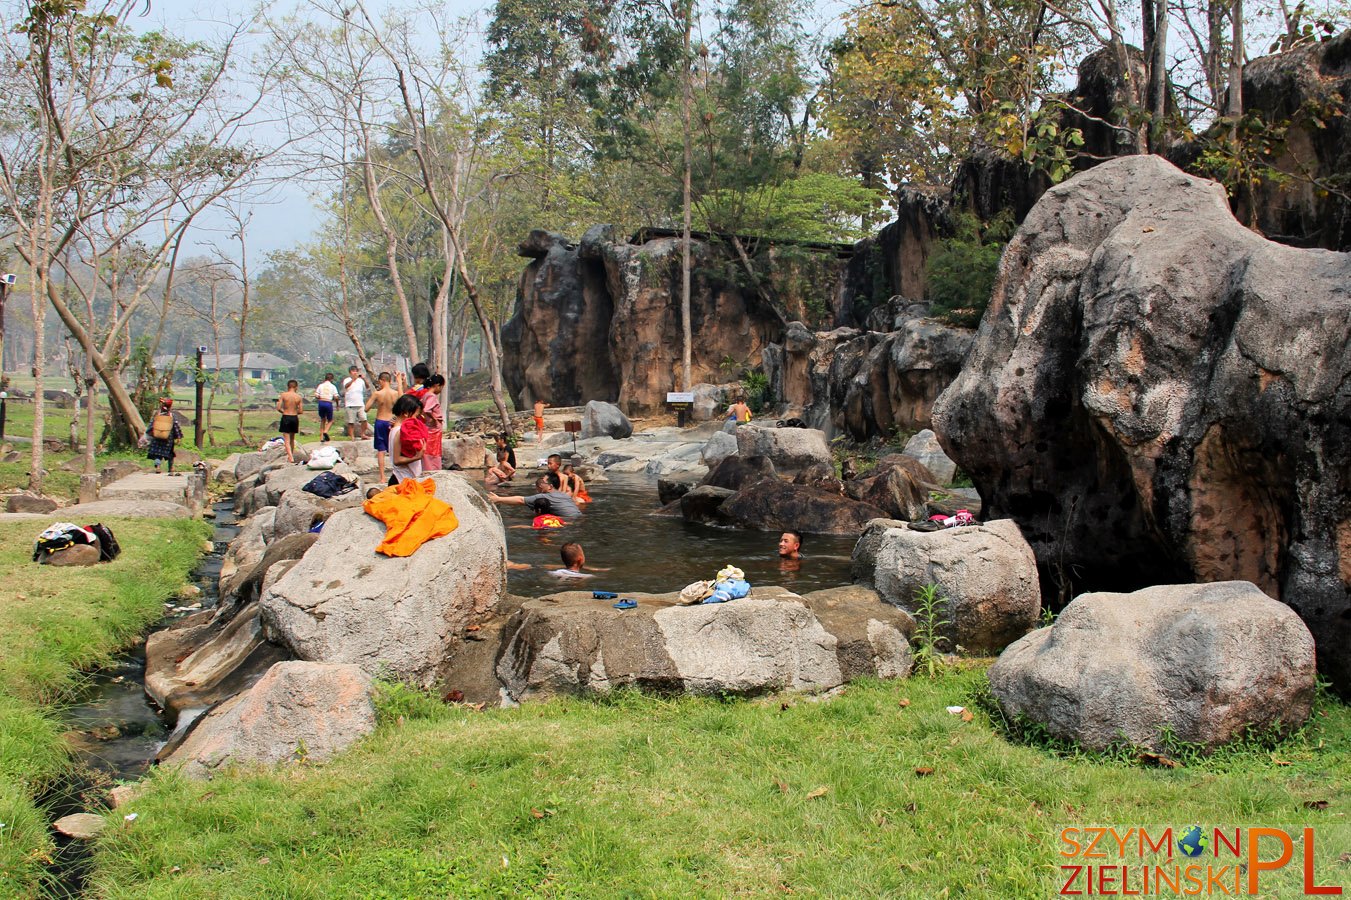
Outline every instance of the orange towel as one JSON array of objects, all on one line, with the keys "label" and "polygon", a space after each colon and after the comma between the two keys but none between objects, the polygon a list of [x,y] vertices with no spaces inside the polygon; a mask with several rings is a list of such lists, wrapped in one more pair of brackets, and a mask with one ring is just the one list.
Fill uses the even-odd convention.
[{"label": "orange towel", "polygon": [[435,497],[435,482],[430,479],[419,482],[414,479],[406,479],[396,486],[387,488],[364,502],[363,507],[365,512],[384,522],[387,527],[386,536],[375,551],[390,556],[409,557],[426,541],[451,533],[460,525],[450,505]]}]

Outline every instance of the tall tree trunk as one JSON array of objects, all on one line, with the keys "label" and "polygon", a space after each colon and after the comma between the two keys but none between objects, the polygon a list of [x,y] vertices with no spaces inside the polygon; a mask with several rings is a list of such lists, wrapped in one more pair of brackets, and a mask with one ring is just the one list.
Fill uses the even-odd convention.
[{"label": "tall tree trunk", "polygon": [[34,341],[33,373],[34,381],[34,422],[30,455],[29,491],[41,494],[44,486],[44,439],[45,417],[44,378],[44,351],[45,337],[44,328],[45,306],[42,289],[49,288],[45,268],[34,271],[30,285],[30,298],[32,306]]},{"label": "tall tree trunk", "polygon": [[250,290],[247,255],[247,248],[243,222],[239,220],[238,238],[241,250],[240,267],[241,295],[241,306],[239,316],[239,339],[236,395],[237,407],[237,430],[241,444],[249,444],[244,425],[244,382],[247,329],[247,318],[249,310]]},{"label": "tall tree trunk", "polygon": [[679,0],[683,5],[683,49],[684,81],[682,95],[683,160],[682,197],[682,283],[681,306],[682,354],[682,390],[689,390],[692,385],[691,259],[692,201],[692,105],[693,99],[691,41],[693,22],[693,0]]},{"label": "tall tree trunk", "polygon": [[1150,150],[1154,153],[1162,153],[1164,140],[1168,77],[1166,51],[1167,47],[1169,0],[1152,0],[1154,17],[1150,45],[1148,99],[1150,118]]},{"label": "tall tree trunk", "polygon": [[1238,119],[1243,115],[1242,92],[1242,82],[1244,53],[1243,46],[1243,0],[1233,0],[1231,10],[1232,35],[1231,40],[1231,53],[1228,80],[1228,99],[1225,114],[1231,121],[1231,140],[1237,140]]},{"label": "tall tree trunk", "polygon": [[374,175],[374,164],[370,154],[370,134],[363,129],[363,153],[362,162],[363,182],[369,205],[384,238],[387,264],[396,301],[405,333],[410,363],[416,362],[419,350],[409,302],[402,278],[398,260],[398,236],[388,221],[380,195],[380,186]]}]

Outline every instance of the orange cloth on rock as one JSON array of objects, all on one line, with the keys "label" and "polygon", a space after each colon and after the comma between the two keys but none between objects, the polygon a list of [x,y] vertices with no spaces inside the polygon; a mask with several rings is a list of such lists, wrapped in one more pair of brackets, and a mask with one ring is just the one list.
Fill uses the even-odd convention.
[{"label": "orange cloth on rock", "polygon": [[385,523],[387,527],[385,538],[375,551],[386,555],[402,557],[410,556],[426,541],[451,533],[460,525],[451,506],[435,497],[435,481],[428,479],[420,482],[410,478],[384,490],[363,502],[364,511]]}]

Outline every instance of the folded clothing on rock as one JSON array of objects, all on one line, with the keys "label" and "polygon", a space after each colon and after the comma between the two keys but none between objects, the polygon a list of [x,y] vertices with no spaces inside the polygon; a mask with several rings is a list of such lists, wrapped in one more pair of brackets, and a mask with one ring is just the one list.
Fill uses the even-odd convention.
[{"label": "folded clothing on rock", "polygon": [[451,533],[459,526],[458,519],[450,505],[435,497],[435,481],[428,479],[420,482],[414,479],[406,479],[397,485],[384,489],[364,502],[363,510],[387,525],[386,535],[376,551],[385,555],[403,557],[410,556],[426,541]]}]

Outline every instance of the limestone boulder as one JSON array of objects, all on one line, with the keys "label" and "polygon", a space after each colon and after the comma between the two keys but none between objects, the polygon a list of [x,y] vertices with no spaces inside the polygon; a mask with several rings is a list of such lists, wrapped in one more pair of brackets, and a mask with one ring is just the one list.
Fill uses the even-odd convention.
[{"label": "limestone boulder", "polygon": [[701,460],[711,469],[720,463],[723,459],[737,454],[738,447],[736,435],[721,431],[708,438],[701,451]]},{"label": "limestone boulder", "polygon": [[620,612],[580,591],[524,602],[505,627],[496,673],[510,696],[518,701],[560,694],[601,694],[627,686],[664,692],[753,695],[782,690],[826,691],[858,676],[903,677],[912,667],[906,617],[873,598],[826,598],[816,604],[778,587],[755,587],[749,597],[723,604],[688,606],[674,605],[677,595],[634,595],[638,608]]},{"label": "limestone boulder", "polygon": [[452,432],[448,432],[443,435],[442,444],[442,467],[448,470],[455,464],[461,469],[483,469],[485,462],[485,444],[480,437],[463,435]]},{"label": "limestone boulder", "polygon": [[736,491],[750,484],[766,478],[776,477],[777,472],[773,463],[766,457],[745,457],[734,455],[725,458],[710,469],[701,481],[701,484]]},{"label": "limestone boulder", "polygon": [[5,511],[11,513],[49,513],[59,508],[60,504],[56,499],[47,496],[24,491],[10,495],[5,502]]},{"label": "limestone boulder", "polygon": [[658,497],[660,504],[664,506],[678,500],[696,486],[696,482],[690,479],[672,478],[658,478]]},{"label": "limestone boulder", "polygon": [[374,551],[385,535],[385,525],[359,509],[341,510],[330,516],[312,549],[262,596],[262,614],[269,634],[304,660],[353,664],[372,674],[382,673],[424,686],[433,684],[471,625],[478,624],[499,603],[505,592],[505,533],[499,513],[459,473],[439,472],[432,474],[438,498],[450,504],[460,523],[451,534],[424,543],[409,557],[384,557]]},{"label": "limestone boulder", "polygon": [[238,533],[228,546],[224,555],[218,579],[219,591],[223,597],[231,592],[230,584],[248,571],[261,559],[266,550],[266,544],[271,540],[276,511],[276,507],[269,507],[243,520]]},{"label": "limestone boulder", "polygon": [[790,530],[803,533],[832,534],[860,534],[871,519],[885,517],[883,511],[877,507],[813,487],[788,483],[775,478],[768,478],[747,485],[722,503],[717,513],[723,523],[749,529],[775,531]]},{"label": "limestone boulder", "polygon": [[830,494],[844,495],[846,491],[845,485],[836,473],[833,466],[819,463],[799,471],[793,479],[794,484],[808,486]]},{"label": "limestone boulder", "polygon": [[39,559],[41,564],[56,567],[82,567],[93,566],[100,562],[100,552],[98,548],[92,545],[76,544],[54,553],[44,554]]},{"label": "limestone boulder", "polygon": [[850,480],[843,484],[844,492],[851,498],[880,508],[888,517],[909,521],[925,518],[932,475],[918,461],[902,456],[889,456],[881,459],[873,470],[864,476]]},{"label": "limestone boulder", "polygon": [[288,535],[308,532],[315,524],[325,522],[334,512],[343,509],[361,506],[364,501],[364,492],[358,489],[331,499],[322,498],[307,491],[292,489],[282,494],[275,513],[271,537],[277,539]]},{"label": "limestone boulder", "polygon": [[1157,586],[1126,594],[1091,592],[1073,600],[1050,627],[1039,629],[1009,646],[989,671],[990,687],[1005,716],[1026,718],[1045,727],[1050,734],[1096,750],[1121,742],[1161,750],[1166,732],[1181,741],[1215,747],[1245,735],[1296,729],[1308,719],[1315,690],[1314,638],[1295,612],[1245,581]]},{"label": "limestone boulder", "polygon": [[931,429],[923,429],[911,437],[904,447],[903,454],[918,461],[932,473],[934,481],[941,485],[951,484],[955,476],[957,466],[946,454],[938,441],[937,436]]},{"label": "limestone boulder", "polygon": [[697,523],[721,523],[719,510],[724,502],[737,493],[729,489],[711,485],[697,485],[688,490],[672,503],[678,502],[681,516],[688,522]]},{"label": "limestone boulder", "polygon": [[758,456],[768,458],[778,471],[787,474],[794,474],[798,471],[816,464],[832,465],[832,458],[825,434],[821,430],[802,428],[770,428],[753,425],[745,425],[738,428],[736,434],[739,455],[744,458]]},{"label": "limestone boulder", "polygon": [[972,479],[986,503],[985,516],[1016,518],[1046,573],[1074,571],[1076,588],[1117,590],[1157,584],[1242,580],[1251,582],[1300,613],[1319,643],[1318,663],[1337,689],[1351,693],[1351,644],[1344,639],[1351,610],[1351,518],[1345,501],[1351,464],[1351,419],[1346,416],[1351,368],[1351,255],[1271,243],[1235,221],[1222,186],[1183,173],[1155,155],[1110,160],[1057,185],[1042,197],[1004,252],[994,293],[966,368],[934,407],[935,428],[950,456]]},{"label": "limestone boulder", "polygon": [[876,589],[885,600],[916,614],[919,591],[932,584],[943,601],[939,606],[939,618],[947,623],[938,630],[952,651],[958,647],[971,654],[994,654],[1035,627],[1040,616],[1041,598],[1035,558],[1015,523],[1008,519],[926,533],[874,522],[855,548],[853,562],[855,579]]},{"label": "limestone boulder", "polygon": [[[241,454],[235,466],[236,479],[241,481],[259,473],[266,467],[281,464],[286,464],[286,454],[284,448],[279,447],[264,451],[257,451]],[[308,461],[309,455],[309,447],[303,445],[296,447],[296,458],[302,461]]]},{"label": "limestone boulder", "polygon": [[696,422],[706,422],[719,418],[729,403],[729,398],[740,385],[729,385],[700,383],[692,386],[691,390],[694,395],[694,400],[691,411],[691,418]]},{"label": "limestone boulder", "polygon": [[181,770],[188,778],[207,778],[230,767],[325,761],[374,730],[376,723],[372,678],[357,665],[289,661],[276,663],[254,686],[213,710],[197,723],[184,741],[162,763]]},{"label": "limestone boulder", "polygon": [[228,456],[213,465],[212,478],[213,482],[220,484],[233,484],[237,479],[237,468],[241,455],[237,453]]},{"label": "limestone boulder", "polygon": [[615,404],[593,400],[587,403],[581,419],[581,438],[585,439],[605,436],[617,439],[629,438],[633,433],[633,427],[627,416]]},{"label": "limestone boulder", "polygon": [[100,469],[98,479],[98,487],[104,487],[117,481],[129,475],[144,471],[144,466],[135,460],[122,459],[111,462]]}]

